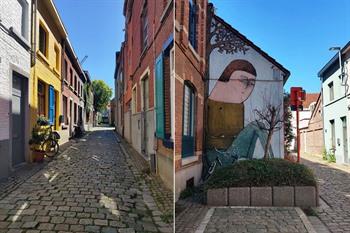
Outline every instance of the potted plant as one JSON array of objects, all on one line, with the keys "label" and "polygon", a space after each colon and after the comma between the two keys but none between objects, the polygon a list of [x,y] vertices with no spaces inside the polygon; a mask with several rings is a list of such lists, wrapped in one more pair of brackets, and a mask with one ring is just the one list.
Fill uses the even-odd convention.
[{"label": "potted plant", "polygon": [[30,147],[33,152],[35,162],[42,162],[44,158],[45,154],[45,152],[42,146],[43,143],[47,137],[48,132],[50,125],[49,121],[44,117],[43,116],[39,116],[37,120],[36,125],[33,129],[32,132],[32,137],[29,142]]}]

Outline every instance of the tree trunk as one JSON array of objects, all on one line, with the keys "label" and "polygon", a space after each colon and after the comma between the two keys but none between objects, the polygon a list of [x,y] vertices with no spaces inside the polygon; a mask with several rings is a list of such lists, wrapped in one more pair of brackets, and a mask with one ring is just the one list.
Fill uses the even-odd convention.
[{"label": "tree trunk", "polygon": [[267,141],[264,150],[264,158],[266,161],[269,157],[269,150],[271,143],[271,141],[274,129],[276,116],[276,109],[273,107],[271,110],[271,122],[269,122],[270,128],[269,126]]}]

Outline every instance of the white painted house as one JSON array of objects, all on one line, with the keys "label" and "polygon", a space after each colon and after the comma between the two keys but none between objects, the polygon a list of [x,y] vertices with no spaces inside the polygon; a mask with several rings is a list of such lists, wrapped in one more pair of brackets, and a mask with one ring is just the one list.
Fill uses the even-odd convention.
[{"label": "white painted house", "polygon": [[0,3],[0,179],[8,176],[10,171],[19,165],[25,162],[28,158],[27,152],[29,148],[28,146],[29,134],[29,96],[30,90],[28,89],[30,78],[30,13],[31,0],[1,0]]},{"label": "white painted house", "polygon": [[340,69],[339,54],[334,55],[334,57],[319,71],[318,75],[321,79],[323,96],[323,109],[324,137],[325,149],[328,151],[334,151],[337,163],[349,163],[349,138],[350,98],[349,82],[350,60],[350,41],[340,50],[341,58],[341,65],[342,69]]}]

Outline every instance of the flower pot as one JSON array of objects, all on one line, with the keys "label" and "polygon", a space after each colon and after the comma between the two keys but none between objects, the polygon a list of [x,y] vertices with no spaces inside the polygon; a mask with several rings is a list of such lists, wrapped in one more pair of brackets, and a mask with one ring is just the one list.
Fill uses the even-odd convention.
[{"label": "flower pot", "polygon": [[36,150],[34,151],[33,152],[34,158],[34,162],[38,162],[39,163],[43,162],[45,156],[45,152],[44,151],[40,151]]}]

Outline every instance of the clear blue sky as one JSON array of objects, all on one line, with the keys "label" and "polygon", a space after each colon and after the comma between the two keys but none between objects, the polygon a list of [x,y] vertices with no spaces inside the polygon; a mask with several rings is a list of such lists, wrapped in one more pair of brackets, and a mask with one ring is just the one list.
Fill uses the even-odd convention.
[{"label": "clear blue sky", "polygon": [[[350,39],[350,0],[295,0],[291,1],[287,0],[211,0],[217,9],[217,14],[246,36],[270,55],[292,72],[291,76],[285,87],[288,91],[291,86],[302,86],[309,92],[317,92],[321,89],[317,73],[335,53],[327,49],[332,46],[344,46]],[[86,55],[90,56],[83,65],[83,68],[88,70],[94,79],[104,79],[112,88],[114,84],[115,53],[120,47],[123,38],[124,18],[122,14],[123,0],[54,0],[68,32],[70,39],[80,60]]]},{"label": "clear blue sky", "polygon": [[288,91],[291,86],[302,86],[308,92],[316,92],[320,91],[320,82],[317,76],[318,71],[335,55],[335,51],[328,51],[329,47],[335,46],[339,46],[343,47],[350,39],[350,0],[236,0],[209,0],[215,5],[217,15],[224,19],[258,46],[274,58],[291,72],[291,76],[285,86]]},{"label": "clear blue sky", "polygon": [[124,0],[54,0],[56,6],[64,23],[70,39],[76,53],[80,61],[87,54],[88,58],[83,65],[83,68],[88,70],[93,79],[102,79],[111,87],[114,93],[114,80],[115,58],[115,52],[119,50],[121,43],[124,39],[124,17],[122,13]]}]

